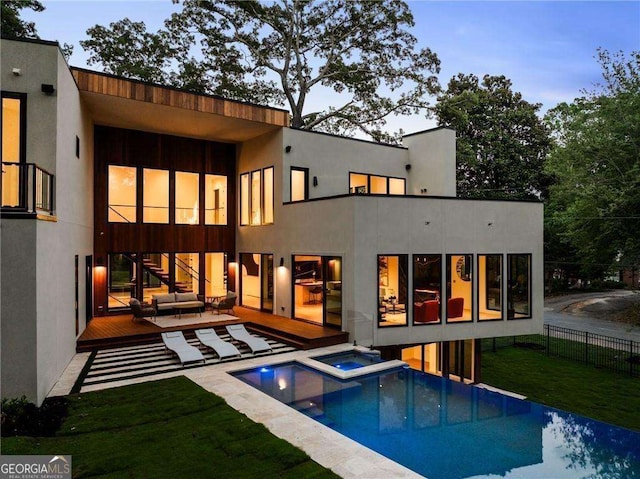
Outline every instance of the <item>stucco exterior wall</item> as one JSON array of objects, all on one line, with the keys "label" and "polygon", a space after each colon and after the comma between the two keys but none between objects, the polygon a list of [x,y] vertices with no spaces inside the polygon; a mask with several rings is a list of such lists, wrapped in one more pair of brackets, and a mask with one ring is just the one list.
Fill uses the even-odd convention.
[{"label": "stucco exterior wall", "polygon": [[435,128],[403,137],[402,144],[408,148],[409,161],[411,169],[408,175],[407,194],[416,195],[456,197],[456,134],[454,130],[447,128]]},{"label": "stucco exterior wall", "polygon": [[[475,201],[454,199],[352,196],[343,198],[289,204],[285,205],[276,228],[251,227],[251,241],[243,242],[238,251],[254,252],[249,245],[254,241],[260,252],[274,252],[276,265],[281,255],[285,260],[285,268],[276,268],[276,282],[281,285],[276,292],[276,305],[285,307],[284,311],[278,309],[277,314],[290,316],[291,299],[290,286],[291,254],[336,255],[343,257],[343,330],[349,331],[351,340],[381,346],[536,333],[542,332],[543,316],[543,267],[542,204],[498,201]],[[412,254],[485,254],[532,253],[532,319],[378,328],[377,323],[378,297],[377,254],[408,254],[410,263]],[[473,275],[473,289],[477,291],[477,275]],[[412,279],[410,273],[408,289],[412,291]],[[502,266],[506,276],[506,255]],[[445,274],[443,257],[443,282]]]},{"label": "stucco exterior wall", "polygon": [[27,395],[32,401],[36,401],[37,379],[37,359],[36,338],[37,298],[36,279],[37,275],[35,250],[36,246],[36,221],[3,219],[0,222],[0,292],[1,306],[0,311],[1,341],[0,364],[0,396],[11,398]]},{"label": "stucco exterior wall", "polygon": [[[37,246],[38,280],[38,400],[43,400],[75,353],[76,340],[75,313],[75,255],[78,255],[79,270],[78,275],[79,283],[78,300],[79,334],[86,327],[85,257],[93,252],[93,131],[92,124],[83,108],[76,86],[61,54],[57,57],[58,77],[56,84],[58,105],[56,124],[56,223],[39,221]],[[76,135],[79,139],[80,155],[76,158]]]},{"label": "stucco exterior wall", "polygon": [[[299,130],[284,128],[283,136],[282,162],[283,194],[284,201],[290,201],[290,167],[298,167],[309,168],[309,176],[310,182],[309,199],[349,194],[349,172],[374,174],[402,178],[408,178],[405,166],[408,162],[408,151],[404,148],[391,146]],[[318,186],[314,187],[311,182],[315,175],[318,180]],[[285,147],[291,146],[291,151],[286,154]]]},{"label": "stucco exterior wall", "polygon": [[[75,353],[76,328],[75,321],[75,255],[79,255],[79,333],[85,328],[85,256],[92,254],[93,228],[92,182],[93,156],[92,124],[83,108],[75,83],[57,45],[2,40],[2,90],[27,94],[26,135],[26,161],[34,163],[55,175],[54,198],[55,210],[52,222],[34,218],[2,220],[2,276],[5,280],[2,286],[2,397],[26,396],[32,401],[41,403]],[[42,93],[40,84],[52,84],[56,90],[52,96]],[[80,141],[80,158],[76,158],[76,135]],[[21,76],[12,75],[13,67],[21,70]],[[19,377],[13,377],[16,369],[20,371]]]}]

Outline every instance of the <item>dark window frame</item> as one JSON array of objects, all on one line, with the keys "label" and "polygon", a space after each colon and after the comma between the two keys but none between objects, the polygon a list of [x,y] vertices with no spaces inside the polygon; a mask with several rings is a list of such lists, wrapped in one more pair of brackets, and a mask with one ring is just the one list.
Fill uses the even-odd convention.
[{"label": "dark window frame", "polygon": [[[442,274],[443,256],[441,253],[425,253],[421,254],[413,254],[411,264],[411,277],[412,281],[411,296],[410,300],[411,306],[412,326],[422,326],[443,325],[443,318],[444,304],[442,300],[443,284],[444,275]],[[438,300],[440,304],[438,309],[439,319],[437,322],[415,322],[415,304],[417,299],[415,296],[416,287],[415,280],[415,270],[416,258],[420,257],[439,257],[440,261],[440,279],[439,296]]]},{"label": "dark window frame", "polygon": [[[504,270],[505,264],[504,255],[500,253],[477,253],[476,256],[477,293],[475,296],[476,300],[477,320],[482,323],[496,321],[504,321],[506,317],[505,312],[505,300],[504,275]],[[480,274],[480,256],[488,257],[491,256],[500,257],[501,264],[500,271],[500,311],[500,318],[480,319],[480,282],[481,281]],[[489,292],[487,286],[485,292],[486,303],[488,304],[489,300]]]},{"label": "dark window frame", "polygon": [[[349,171],[349,195],[368,195],[391,196],[402,196],[406,195],[406,178],[402,177],[392,176],[374,173],[369,173],[354,171]],[[366,193],[359,193],[355,191],[351,192],[351,175],[361,175],[366,176]],[[373,176],[386,179],[386,193],[371,193],[371,177]],[[404,184],[404,190],[402,195],[397,195],[389,193],[390,187],[390,179],[402,180]]]},{"label": "dark window frame", "polygon": [[[294,166],[290,166],[289,183],[289,194],[290,202],[295,203],[293,202],[298,202],[305,201],[309,199],[309,168],[303,167]],[[292,186],[293,182],[293,171],[300,171],[304,173],[304,198],[301,200],[293,200],[293,190]]]},{"label": "dark window frame", "polygon": [[[532,294],[532,253],[509,253],[507,256],[507,289],[506,293],[507,309],[507,320],[515,320],[532,319],[533,315]],[[529,307],[528,315],[516,317],[514,313],[513,317],[510,315],[511,291],[512,274],[511,263],[511,259],[520,256],[527,258],[528,271],[527,280],[528,284],[527,299]],[[525,313],[517,313],[521,315]]]},{"label": "dark window frame", "polygon": [[[377,305],[376,310],[378,311],[376,324],[378,329],[396,328],[403,327],[405,328],[409,326],[409,313],[407,309],[409,305],[409,301],[412,300],[409,289],[409,254],[403,253],[396,253],[392,254],[377,254],[376,277]],[[380,257],[391,257],[393,256],[398,257],[399,259],[399,270],[400,268],[400,261],[403,256],[405,260],[405,273],[406,277],[405,282],[405,324],[381,325],[382,319],[382,314],[381,310],[382,300],[380,296],[380,290],[381,286],[379,281],[380,277]],[[396,292],[398,301],[400,301],[400,291]],[[400,283],[398,288],[400,290]],[[398,281],[401,281],[399,277]]]},{"label": "dark window frame", "polygon": [[[471,253],[450,253],[446,254],[445,274],[446,288],[444,297],[446,302],[444,306],[445,322],[447,324],[467,324],[475,322],[474,317],[475,292],[473,287],[475,272],[473,269],[474,263],[474,258],[475,254]],[[451,256],[462,256],[471,257],[468,263],[471,267],[470,289],[471,291],[471,319],[466,320],[450,321],[448,307],[449,295],[452,285],[453,273],[451,269]],[[467,264],[465,259],[465,268]]]}]

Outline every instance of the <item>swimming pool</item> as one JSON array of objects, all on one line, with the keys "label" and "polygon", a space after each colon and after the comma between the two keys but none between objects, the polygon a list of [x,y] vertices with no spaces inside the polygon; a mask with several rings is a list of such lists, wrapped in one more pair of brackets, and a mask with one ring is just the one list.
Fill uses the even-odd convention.
[{"label": "swimming pool", "polygon": [[408,369],[399,369],[341,381],[296,362],[232,373],[236,377],[308,416],[430,479],[495,478],[525,479],[640,478],[640,434],[559,410]]},{"label": "swimming pool", "polygon": [[311,359],[321,362],[345,371],[361,368],[374,364],[385,362],[381,358],[379,354],[371,352],[364,352],[356,350],[350,350],[343,352],[335,353],[321,356],[311,357]]}]

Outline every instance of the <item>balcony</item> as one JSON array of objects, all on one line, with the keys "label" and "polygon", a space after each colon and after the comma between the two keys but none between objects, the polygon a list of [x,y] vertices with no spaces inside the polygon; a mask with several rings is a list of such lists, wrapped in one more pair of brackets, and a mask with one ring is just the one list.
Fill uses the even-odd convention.
[{"label": "balcony", "polygon": [[50,173],[33,163],[22,163],[2,162],[2,200],[1,209],[2,215],[9,214],[25,214],[29,216],[46,215],[54,216],[54,176]]}]

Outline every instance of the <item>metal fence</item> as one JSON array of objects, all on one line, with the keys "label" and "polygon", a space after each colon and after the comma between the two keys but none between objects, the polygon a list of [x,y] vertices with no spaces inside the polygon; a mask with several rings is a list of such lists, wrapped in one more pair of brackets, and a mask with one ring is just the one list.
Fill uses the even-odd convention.
[{"label": "metal fence", "polygon": [[627,374],[633,377],[640,377],[640,343],[635,341],[607,336],[545,324],[543,335],[532,335],[496,338],[483,341],[483,350],[494,350],[509,346],[524,347],[537,350],[550,356],[574,360],[600,368],[608,369]]}]

